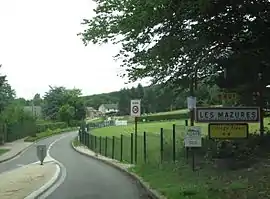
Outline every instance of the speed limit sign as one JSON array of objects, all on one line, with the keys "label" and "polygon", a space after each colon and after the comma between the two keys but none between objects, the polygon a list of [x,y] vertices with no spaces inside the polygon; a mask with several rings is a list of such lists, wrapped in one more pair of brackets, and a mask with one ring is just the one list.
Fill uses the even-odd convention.
[{"label": "speed limit sign", "polygon": [[131,111],[130,115],[134,117],[140,117],[141,113],[141,100],[131,100]]}]

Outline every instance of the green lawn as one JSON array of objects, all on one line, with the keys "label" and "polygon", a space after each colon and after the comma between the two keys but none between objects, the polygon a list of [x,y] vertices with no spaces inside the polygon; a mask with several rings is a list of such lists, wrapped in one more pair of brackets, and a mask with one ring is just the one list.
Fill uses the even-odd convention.
[{"label": "green lawn", "polygon": [[9,149],[0,149],[0,155],[1,155],[9,151]]},{"label": "green lawn", "polygon": [[[173,124],[176,124],[176,132],[178,135],[184,133],[185,124],[185,120],[177,120],[173,121],[159,122],[141,123],[138,123],[138,133],[141,134],[145,131],[148,135],[150,133],[157,134],[159,133],[161,128],[163,128],[165,132],[171,132]],[[121,134],[126,135],[130,135],[130,133],[134,132],[135,127],[134,124],[129,124],[126,126],[115,126],[100,128],[92,130],[92,134],[94,135],[101,136],[115,136],[119,137]],[[195,126],[199,126],[201,127],[204,134],[207,135],[208,133],[208,124],[206,123],[195,123]],[[251,123],[250,122],[249,127],[250,132],[254,132],[259,129],[259,124],[257,123]],[[270,128],[270,118],[265,118],[265,126],[269,128]]]}]

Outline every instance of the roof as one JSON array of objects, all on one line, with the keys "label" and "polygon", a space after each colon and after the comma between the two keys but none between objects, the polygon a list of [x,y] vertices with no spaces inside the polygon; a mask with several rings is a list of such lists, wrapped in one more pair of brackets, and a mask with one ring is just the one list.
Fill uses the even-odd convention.
[{"label": "roof", "polygon": [[101,104],[107,109],[118,109],[118,104]]},{"label": "roof", "polygon": [[87,107],[85,108],[89,111],[95,111],[97,110],[92,107]]}]

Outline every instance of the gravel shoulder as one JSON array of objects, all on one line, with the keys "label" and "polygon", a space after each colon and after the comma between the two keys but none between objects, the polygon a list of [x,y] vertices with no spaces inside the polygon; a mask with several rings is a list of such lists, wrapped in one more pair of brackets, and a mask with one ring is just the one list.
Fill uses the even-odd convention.
[{"label": "gravel shoulder", "polygon": [[35,164],[33,164],[24,166],[17,169],[6,172],[0,174],[0,198],[3,199],[22,199],[38,189],[46,183],[53,177],[55,173],[57,168],[55,163],[47,163],[43,165]]}]

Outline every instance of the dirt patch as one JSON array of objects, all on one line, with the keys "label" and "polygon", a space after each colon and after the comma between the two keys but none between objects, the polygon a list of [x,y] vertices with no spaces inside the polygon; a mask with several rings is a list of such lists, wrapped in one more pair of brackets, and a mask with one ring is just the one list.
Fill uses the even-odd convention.
[{"label": "dirt patch", "polygon": [[42,165],[34,164],[25,166],[17,169],[0,174],[0,198],[3,199],[22,199],[24,198],[34,191],[38,189],[42,186],[52,178],[56,171],[56,164],[52,163],[48,163],[44,165]]}]

